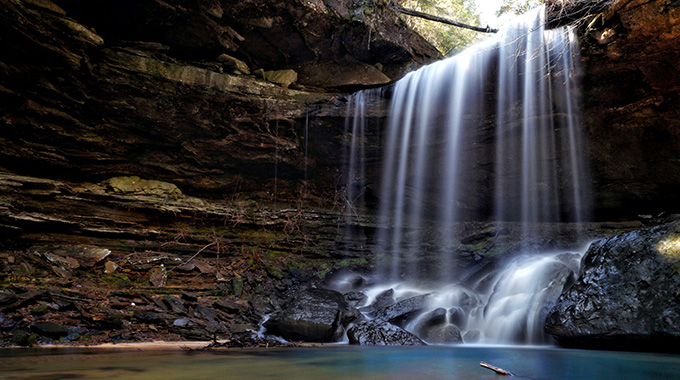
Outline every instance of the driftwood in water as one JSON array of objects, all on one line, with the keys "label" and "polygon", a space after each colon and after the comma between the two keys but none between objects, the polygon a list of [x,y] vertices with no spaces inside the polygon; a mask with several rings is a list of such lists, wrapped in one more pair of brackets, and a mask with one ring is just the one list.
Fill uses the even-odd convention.
[{"label": "driftwood in water", "polygon": [[508,371],[498,367],[492,365],[482,361],[480,361],[480,366],[491,370],[497,373],[498,374],[506,376],[515,376],[514,374]]},{"label": "driftwood in water", "polygon": [[482,27],[474,26],[466,24],[456,21],[437,16],[414,10],[401,7],[402,6],[395,5],[395,10],[400,13],[429,20],[472,30],[485,33],[495,33],[499,30],[488,27]]}]

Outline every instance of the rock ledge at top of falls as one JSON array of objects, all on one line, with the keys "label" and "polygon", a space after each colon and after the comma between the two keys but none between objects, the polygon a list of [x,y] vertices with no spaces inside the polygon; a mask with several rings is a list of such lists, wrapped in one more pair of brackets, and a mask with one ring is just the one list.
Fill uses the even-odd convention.
[{"label": "rock ledge at top of falls", "polygon": [[561,295],[556,305],[549,313],[546,323],[546,331],[555,337],[560,344],[569,347],[617,349],[655,351],[677,351],[680,343],[680,221],[647,229],[629,232],[600,240],[591,245],[582,260],[581,274],[573,286]]}]

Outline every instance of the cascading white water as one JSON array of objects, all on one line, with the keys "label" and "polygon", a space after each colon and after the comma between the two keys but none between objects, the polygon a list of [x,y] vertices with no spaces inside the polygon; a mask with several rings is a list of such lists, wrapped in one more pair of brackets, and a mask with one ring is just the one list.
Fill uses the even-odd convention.
[{"label": "cascading white water", "polygon": [[[588,217],[590,188],[588,168],[575,80],[578,76],[577,47],[573,31],[567,28],[544,30],[544,11],[541,7],[521,17],[497,35],[453,57],[430,65],[410,74],[395,84],[386,131],[379,213],[381,228],[378,233],[378,281],[381,285],[365,292],[375,298],[381,289],[393,288],[395,301],[416,295],[427,295],[419,316],[405,327],[431,342],[448,342],[459,329],[465,342],[502,343],[545,343],[542,325],[547,309],[578,270],[579,254],[540,253],[519,252],[500,269],[487,271],[484,276],[461,284],[456,268],[456,248],[461,242],[456,225],[467,218],[522,222],[522,238],[538,237],[537,225],[544,222],[583,221]],[[438,257],[427,269],[422,268],[423,256]],[[356,162],[352,155],[349,162],[352,167]],[[355,123],[363,118],[356,114]]]}]

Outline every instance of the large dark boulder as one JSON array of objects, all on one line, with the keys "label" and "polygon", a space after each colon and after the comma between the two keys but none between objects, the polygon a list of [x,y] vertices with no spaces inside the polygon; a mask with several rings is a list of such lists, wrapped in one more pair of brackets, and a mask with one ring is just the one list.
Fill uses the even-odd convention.
[{"label": "large dark boulder", "polygon": [[375,319],[364,321],[351,327],[347,332],[350,344],[367,345],[377,345],[390,346],[394,345],[401,346],[407,345],[412,346],[418,346],[426,344],[416,336],[403,329],[384,320],[376,317]]},{"label": "large dark boulder", "polygon": [[281,336],[286,339],[299,341],[328,342],[339,341],[344,331],[344,326],[360,315],[356,309],[349,307],[342,294],[333,290],[323,289],[305,289],[284,305],[282,309],[268,320],[265,324],[268,333]]},{"label": "large dark boulder", "polygon": [[574,347],[669,351],[677,351],[680,346],[680,221],[644,230],[635,231],[600,240],[592,244],[582,260],[582,271],[575,284],[561,295],[556,305],[549,313],[546,323],[546,331],[555,337],[560,344]]},{"label": "large dark boulder", "polygon": [[426,305],[427,300],[431,294],[424,294],[418,296],[407,298],[377,311],[376,317],[381,318],[399,326],[402,327],[420,313]]},{"label": "large dark boulder", "polygon": [[414,330],[419,337],[430,343],[458,343],[462,342],[462,338],[460,330],[457,326],[447,323],[447,310],[443,308],[438,308],[422,316],[417,324],[415,325]]}]

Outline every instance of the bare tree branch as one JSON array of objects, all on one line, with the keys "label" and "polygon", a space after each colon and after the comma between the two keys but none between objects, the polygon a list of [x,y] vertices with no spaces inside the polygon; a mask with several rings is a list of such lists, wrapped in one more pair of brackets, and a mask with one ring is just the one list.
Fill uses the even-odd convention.
[{"label": "bare tree branch", "polygon": [[397,12],[411,16],[417,17],[429,20],[472,30],[479,32],[488,33],[495,33],[499,30],[488,27],[482,27],[474,26],[466,24],[456,21],[433,15],[410,9],[404,8],[400,6],[395,4],[394,7]]}]

